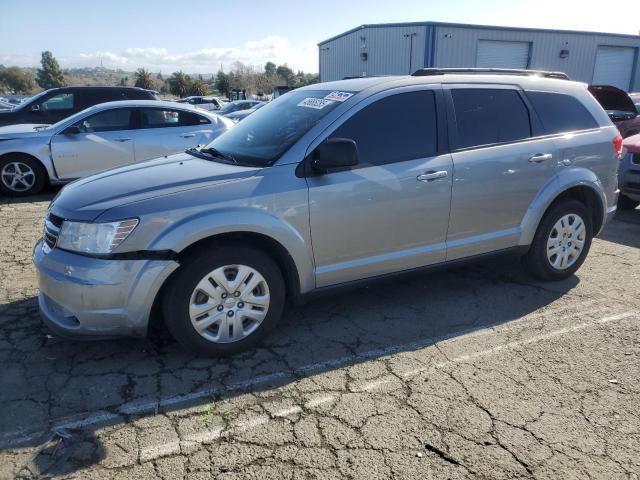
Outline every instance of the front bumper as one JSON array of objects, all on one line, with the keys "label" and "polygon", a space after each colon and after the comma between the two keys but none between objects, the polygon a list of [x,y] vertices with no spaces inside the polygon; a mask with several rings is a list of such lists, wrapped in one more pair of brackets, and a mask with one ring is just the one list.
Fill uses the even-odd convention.
[{"label": "front bumper", "polygon": [[640,201],[640,154],[635,154],[628,152],[623,158],[620,164],[619,173],[619,186],[621,193],[635,201]]},{"label": "front bumper", "polygon": [[156,296],[163,283],[178,266],[174,260],[112,260],[89,257],[68,252],[55,248],[45,255],[40,240],[33,249],[33,261],[37,271],[40,292],[38,298],[41,315],[45,323],[57,334],[73,338],[127,336],[142,336],[146,334],[151,309]]}]

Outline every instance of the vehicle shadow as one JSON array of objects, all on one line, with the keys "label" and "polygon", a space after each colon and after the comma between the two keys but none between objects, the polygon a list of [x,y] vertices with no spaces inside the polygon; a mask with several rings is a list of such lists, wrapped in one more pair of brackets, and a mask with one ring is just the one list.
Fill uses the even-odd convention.
[{"label": "vehicle shadow", "polygon": [[[51,336],[39,322],[36,298],[0,305],[0,337],[5,339],[0,349],[2,364],[7,366],[0,377],[0,448],[38,447],[39,451],[15,474],[62,475],[109,460],[98,430],[104,426],[122,424],[131,419],[179,409],[207,405],[215,394],[229,398],[245,393],[265,392],[300,379],[394,354],[419,350],[444,339],[516,320],[549,305],[577,286],[579,280],[576,276],[551,285],[534,282],[522,272],[516,258],[502,258],[439,272],[404,276],[328,297],[318,298],[302,306],[289,308],[282,321],[261,348],[231,357],[218,359],[195,357],[163,334],[146,340],[126,339],[114,341],[74,342]],[[107,420],[100,424],[69,426],[57,434],[53,430],[64,418],[83,418],[91,412],[103,412]]]},{"label": "vehicle shadow", "polygon": [[598,237],[604,240],[617,243],[631,247],[640,248],[640,207],[634,210],[618,211],[616,214],[613,221],[608,224]]},{"label": "vehicle shadow", "polygon": [[0,194],[0,204],[12,204],[33,203],[46,201],[49,202],[52,200],[62,187],[63,186],[57,185],[49,185],[43,189],[43,191],[36,195],[32,195],[23,197],[8,197]]}]

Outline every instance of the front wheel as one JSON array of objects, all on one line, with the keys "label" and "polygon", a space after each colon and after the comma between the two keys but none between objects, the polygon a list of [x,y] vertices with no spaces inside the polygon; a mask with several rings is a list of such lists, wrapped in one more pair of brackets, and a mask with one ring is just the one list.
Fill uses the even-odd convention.
[{"label": "front wheel", "polygon": [[559,202],[546,213],[539,226],[530,249],[524,258],[524,263],[528,270],[536,277],[543,280],[558,280],[566,278],[572,275],[580,268],[586,257],[592,241],[593,230],[591,216],[585,205],[576,200],[570,199]]},{"label": "front wheel", "polygon": [[37,194],[43,189],[47,181],[47,174],[42,164],[35,159],[24,156],[15,155],[11,155],[0,159],[0,192],[7,196],[16,197],[20,197]]},{"label": "front wheel", "polygon": [[285,285],[279,268],[272,258],[259,250],[246,246],[220,246],[212,245],[210,249],[202,249],[188,259],[172,279],[163,297],[163,310],[166,324],[171,334],[186,348],[199,354],[216,356],[232,354],[253,347],[258,344],[277,323],[282,313],[285,300]]}]

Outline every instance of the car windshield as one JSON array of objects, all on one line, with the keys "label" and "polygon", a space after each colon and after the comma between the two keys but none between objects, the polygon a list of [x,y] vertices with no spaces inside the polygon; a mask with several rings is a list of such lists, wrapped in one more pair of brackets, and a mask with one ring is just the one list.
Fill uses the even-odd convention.
[{"label": "car windshield", "polygon": [[26,108],[26,106],[31,104],[34,100],[36,100],[44,95],[48,91],[44,91],[39,93],[29,98],[24,99],[21,103],[14,107],[14,111],[22,110],[22,109]]},{"label": "car windshield", "polygon": [[[339,101],[324,99],[332,92],[307,90],[291,92],[264,106],[228,131],[211,142],[207,147],[226,156],[231,157],[240,163],[259,166],[267,166],[273,163],[322,118],[339,105]],[[348,98],[352,94],[347,92],[340,92]]]}]

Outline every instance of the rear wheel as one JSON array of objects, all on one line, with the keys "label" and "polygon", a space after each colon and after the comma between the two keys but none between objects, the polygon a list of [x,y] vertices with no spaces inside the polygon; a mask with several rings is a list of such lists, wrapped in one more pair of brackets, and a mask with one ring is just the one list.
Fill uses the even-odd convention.
[{"label": "rear wheel", "polygon": [[44,188],[47,180],[47,175],[45,169],[39,161],[29,157],[18,155],[10,155],[0,159],[0,192],[7,196],[16,197],[20,197],[37,194]]},{"label": "rear wheel", "polygon": [[633,200],[630,198],[626,196],[622,195],[620,195],[618,199],[617,208],[622,211],[631,210],[635,209],[639,204],[640,206],[640,202]]},{"label": "rear wheel", "polygon": [[226,355],[248,349],[258,344],[277,323],[282,313],[285,299],[285,286],[280,270],[271,257],[252,247],[229,245],[202,250],[188,259],[173,278],[163,298],[163,307],[166,324],[171,334],[187,349],[203,355]]},{"label": "rear wheel", "polygon": [[562,201],[550,209],[543,218],[539,226],[530,249],[524,258],[524,263],[527,268],[534,276],[543,280],[558,280],[566,278],[574,274],[583,263],[590,248],[592,237],[592,223],[589,211],[582,203],[576,200],[569,199]]}]

